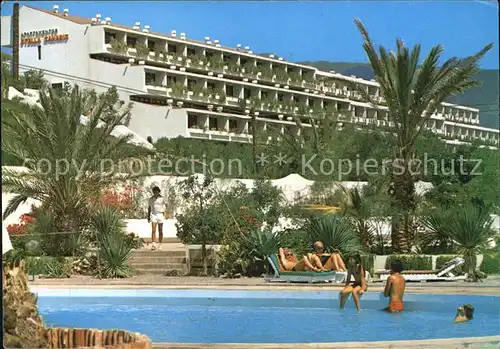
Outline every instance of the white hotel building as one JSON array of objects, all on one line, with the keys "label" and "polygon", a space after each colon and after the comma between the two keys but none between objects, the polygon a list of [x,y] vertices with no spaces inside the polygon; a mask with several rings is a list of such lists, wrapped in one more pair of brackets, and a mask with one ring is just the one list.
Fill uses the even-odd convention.
[{"label": "white hotel building", "polygon": [[[22,5],[19,12],[20,47],[19,52],[20,73],[34,68],[43,70],[46,78],[53,86],[61,86],[65,82],[103,91],[115,85],[123,100],[134,102],[129,128],[144,138],[150,137],[154,140],[163,137],[171,138],[179,136],[191,138],[246,142],[251,140],[252,118],[259,131],[271,126],[293,134],[301,132],[295,121],[295,116],[300,118],[306,131],[310,127],[308,114],[337,113],[342,116],[342,122],[376,126],[381,128],[392,127],[376,82],[330,72],[324,72],[310,66],[288,62],[277,56],[255,54],[247,47],[230,48],[221,45],[218,40],[207,38],[203,41],[189,40],[184,33],[173,31],[169,34],[161,34],[151,31],[149,26],[138,23],[129,27],[116,24],[105,14],[96,14],[94,18],[84,18],[71,15],[67,9],[42,10]],[[500,131],[479,126],[479,109],[443,103],[428,124],[429,129],[448,141],[456,142],[479,139],[491,146],[498,144]],[[362,102],[359,94],[351,90],[348,82],[353,80],[362,84],[379,104],[377,108]],[[2,46],[12,46],[12,17],[2,17]]]}]

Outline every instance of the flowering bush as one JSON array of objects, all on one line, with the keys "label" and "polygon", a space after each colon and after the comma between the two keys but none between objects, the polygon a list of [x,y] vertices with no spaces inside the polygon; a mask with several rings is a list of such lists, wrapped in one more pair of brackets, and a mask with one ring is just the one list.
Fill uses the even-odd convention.
[{"label": "flowering bush", "polygon": [[144,244],[144,240],[134,233],[133,232],[125,235],[125,241],[128,246],[133,249],[137,249],[141,248]]},{"label": "flowering bush", "polygon": [[123,190],[109,189],[106,190],[101,193],[100,202],[105,205],[119,210],[123,214],[127,217],[132,218],[138,216],[143,217],[146,215],[139,211],[140,203],[140,199],[143,189],[137,186],[127,185]]},{"label": "flowering bush", "polygon": [[252,216],[248,214],[244,213],[240,214],[239,225],[242,232],[254,231],[255,230],[260,230],[263,224],[263,222]]},{"label": "flowering bush", "polygon": [[27,230],[27,229],[26,225],[22,224],[11,224],[7,226],[7,230],[10,236],[13,237],[19,237],[25,234]]},{"label": "flowering bush", "polygon": [[28,225],[33,223],[35,219],[31,216],[26,214],[22,214],[20,218],[20,223],[18,224],[11,224],[7,226],[7,230],[10,236],[13,237],[17,237],[21,236],[25,234],[28,228]]}]

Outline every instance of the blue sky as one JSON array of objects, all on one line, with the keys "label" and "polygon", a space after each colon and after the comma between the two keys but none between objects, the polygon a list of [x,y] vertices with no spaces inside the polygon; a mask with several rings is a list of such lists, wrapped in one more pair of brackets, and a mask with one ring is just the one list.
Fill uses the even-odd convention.
[{"label": "blue sky", "polygon": [[[178,33],[185,32],[189,38],[202,39],[206,36],[217,39],[224,45],[234,47],[238,44],[249,46],[256,53],[272,52],[290,61],[320,60],[366,62],[366,57],[361,46],[361,38],[353,22],[354,17],[360,17],[375,43],[394,48],[395,37],[400,37],[409,45],[420,43],[425,54],[435,44],[444,44],[446,58],[473,54],[490,42],[495,42],[495,47],[482,61],[483,69],[499,69],[498,6],[496,1],[454,0],[440,1],[352,1],[294,2],[277,1],[245,2],[241,1],[211,2],[206,1],[190,2],[173,1],[137,2],[130,1],[112,2],[91,1],[85,2],[59,1],[44,2],[36,1],[20,1],[21,5],[25,4],[48,9],[55,3],[59,3],[60,9],[68,8],[71,14],[90,18],[99,12],[104,17],[111,16],[113,22],[131,26],[137,21],[150,25],[152,31],[167,32],[175,28]],[[2,15],[9,15],[12,11],[12,4],[5,2],[2,6]]]}]

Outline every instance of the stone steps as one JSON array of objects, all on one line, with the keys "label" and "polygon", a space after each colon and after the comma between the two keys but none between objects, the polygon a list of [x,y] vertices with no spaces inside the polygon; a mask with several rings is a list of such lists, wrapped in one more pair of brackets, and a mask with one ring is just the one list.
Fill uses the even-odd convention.
[{"label": "stone steps", "polygon": [[177,275],[175,276],[184,275],[186,270],[177,268],[173,269],[148,269],[134,268],[135,271],[137,275],[145,275],[143,274],[152,275],[160,275],[164,276],[169,275]]},{"label": "stone steps", "polygon": [[176,243],[174,244],[162,243],[162,249],[153,251],[147,248],[132,251],[129,261],[129,265],[135,270],[137,274],[162,275],[183,275],[187,271],[185,251],[183,247]]},{"label": "stone steps", "polygon": [[143,258],[144,257],[185,257],[186,254],[184,250],[166,250],[163,246],[161,250],[153,250],[153,251],[149,249],[133,250],[131,254],[131,257]]},{"label": "stone steps", "polygon": [[176,269],[181,270],[184,268],[185,264],[181,263],[144,263],[140,262],[142,263],[131,263],[129,264],[132,268],[137,269],[145,270],[162,269]]},{"label": "stone steps", "polygon": [[133,264],[142,263],[158,263],[167,264],[171,263],[178,264],[182,264],[186,263],[186,258],[183,256],[156,256],[158,257],[152,256],[131,256],[129,260],[129,262]]}]

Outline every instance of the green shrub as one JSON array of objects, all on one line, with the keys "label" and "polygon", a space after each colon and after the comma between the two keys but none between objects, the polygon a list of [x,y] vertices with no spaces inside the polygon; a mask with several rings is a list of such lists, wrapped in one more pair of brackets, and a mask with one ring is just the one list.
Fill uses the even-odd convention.
[{"label": "green shrub", "polygon": [[403,263],[404,270],[432,270],[432,256],[408,255],[388,255],[385,265],[385,268],[389,271],[392,261],[398,259]]},{"label": "green shrub", "polygon": [[300,230],[288,230],[281,233],[281,247],[290,249],[298,257],[306,255],[312,251],[312,245],[309,237],[304,231]]},{"label": "green shrub", "polygon": [[49,256],[35,257],[28,256],[26,259],[26,268],[28,275],[32,275],[49,277],[58,278],[70,277],[71,273],[71,263],[70,259],[62,257],[51,257]]},{"label": "green shrub", "polygon": [[483,254],[483,259],[482,263],[480,267],[480,270],[487,274],[500,274],[500,253],[496,252],[487,252]]},{"label": "green shrub", "polygon": [[362,254],[361,257],[362,265],[364,266],[365,270],[369,272],[372,277],[373,277],[374,273],[374,264],[375,256],[371,254]]},{"label": "green shrub", "polygon": [[[458,257],[455,255],[439,255],[436,260],[436,269],[440,269],[443,265],[451,260],[456,257]],[[456,267],[452,270],[452,273],[456,275],[461,275],[465,274],[465,267],[466,263]]]},{"label": "green shrub", "polygon": [[341,217],[334,215],[327,214],[323,215],[310,217],[303,228],[310,239],[311,245],[316,241],[320,241],[324,244],[325,252],[330,253],[337,250],[344,254],[354,252],[361,251],[362,247],[357,236],[346,220]]}]

